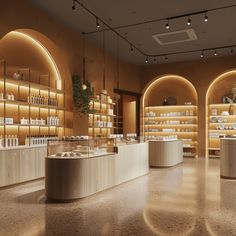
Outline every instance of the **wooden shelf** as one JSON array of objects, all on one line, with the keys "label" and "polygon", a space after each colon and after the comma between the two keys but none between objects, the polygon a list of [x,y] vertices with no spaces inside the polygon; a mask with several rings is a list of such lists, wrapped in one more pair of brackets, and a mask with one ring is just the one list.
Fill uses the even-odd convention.
[{"label": "wooden shelf", "polygon": [[[27,81],[22,80],[18,80],[9,78],[5,78],[5,82],[6,84],[10,84],[14,85],[23,86],[29,88],[29,87],[32,88],[46,91],[55,93],[60,94],[64,94],[64,91],[53,88],[52,88],[49,86],[40,84]],[[4,78],[0,78],[0,83],[4,83]]]},{"label": "wooden shelf", "polygon": [[0,100],[0,103],[10,104],[18,106],[28,106],[32,107],[45,108],[59,110],[65,110],[65,107],[61,107],[50,105],[39,104],[29,103],[25,101],[11,100]]},{"label": "wooden shelf", "polygon": [[145,126],[158,126],[156,127],[160,126],[159,127],[175,126],[182,127],[180,126],[186,127],[184,126],[189,127],[189,126],[193,127],[197,127],[197,124],[145,124]]},{"label": "wooden shelf", "polygon": [[[114,110],[115,103],[111,102],[107,102],[110,100],[108,100],[109,95],[107,94],[100,93],[100,97],[101,99],[101,95],[105,97],[107,101],[104,101],[102,98],[101,100],[94,98],[93,99],[90,104],[91,109],[95,110],[95,112],[89,114],[89,121],[93,124],[88,126],[89,131],[89,135],[94,136],[92,137],[101,136],[109,136],[109,134],[113,133],[112,130],[115,129],[114,124],[114,118],[116,117],[114,114],[110,115],[108,114],[110,109]],[[96,126],[96,122],[98,121],[105,122],[110,122],[112,123],[112,127],[100,127]]]},{"label": "wooden shelf", "polygon": [[153,119],[195,119],[198,117],[196,116],[161,116],[163,117],[159,116],[144,116],[144,118]]},{"label": "wooden shelf", "polygon": [[145,109],[161,109],[159,110],[166,109],[174,109],[179,108],[188,109],[190,108],[191,110],[191,108],[195,109],[198,107],[195,105],[174,105],[168,106],[170,105],[167,105],[163,106],[146,106]]},{"label": "wooden shelf", "polygon": [[153,133],[168,134],[191,134],[196,135],[197,133],[198,132],[194,132],[190,131],[188,132],[186,131],[182,131],[184,132],[180,131],[179,132],[177,131],[173,132],[173,131],[168,132],[158,131],[145,131],[145,133]]}]

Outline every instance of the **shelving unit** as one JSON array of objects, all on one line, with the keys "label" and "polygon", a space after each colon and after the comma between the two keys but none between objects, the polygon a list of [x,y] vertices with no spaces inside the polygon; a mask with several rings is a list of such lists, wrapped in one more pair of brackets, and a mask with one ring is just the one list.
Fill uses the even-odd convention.
[{"label": "shelving unit", "polygon": [[[64,83],[62,83],[62,89],[56,89],[56,81],[50,78],[49,74],[40,75],[40,72],[35,71],[30,68],[22,68],[15,66],[6,66],[6,62],[2,60],[1,63],[0,92],[0,136],[1,146],[6,147],[6,138],[11,137],[17,137],[19,146],[25,146],[26,137],[31,145],[31,137],[44,137],[46,139],[57,137],[65,135],[65,98]],[[53,124],[48,121],[48,117],[59,118],[59,124]],[[20,75],[20,78],[14,78],[14,74]],[[22,123],[23,119],[28,120],[27,124]],[[7,122],[7,118],[12,118],[11,122]],[[41,125],[39,121],[45,121],[45,123]],[[52,101],[57,104],[51,105]],[[35,99],[33,103],[31,97]]]},{"label": "shelving unit", "polygon": [[114,112],[114,108],[115,104],[110,97],[110,96],[104,93],[101,93],[95,97],[92,101],[90,105],[90,108],[93,112],[89,114],[89,136],[96,137],[108,137],[109,135],[114,133],[114,119],[115,117]]},{"label": "shelving unit", "polygon": [[145,107],[144,126],[144,134],[147,139],[154,139],[160,137],[171,136],[175,135],[179,139],[183,140],[184,150],[184,156],[189,157],[196,157],[198,152],[197,129],[197,105],[175,105],[173,106],[149,106]]},{"label": "shelving unit", "polygon": [[[220,136],[229,135],[236,135],[236,104],[209,104],[208,107],[208,115],[209,113],[208,120],[208,157],[215,158],[219,158],[220,156]],[[222,112],[227,112],[230,114],[228,115],[222,115],[227,113]]]}]

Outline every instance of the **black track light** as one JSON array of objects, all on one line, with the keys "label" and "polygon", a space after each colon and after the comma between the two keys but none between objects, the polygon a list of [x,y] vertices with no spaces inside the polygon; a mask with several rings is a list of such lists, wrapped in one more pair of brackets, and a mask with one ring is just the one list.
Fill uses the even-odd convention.
[{"label": "black track light", "polygon": [[145,63],[148,63],[148,56],[145,61]]},{"label": "black track light", "polygon": [[204,54],[202,50],[201,57],[202,59],[204,56]]},{"label": "black track light", "polygon": [[168,56],[166,54],[165,59],[166,60],[168,60]]},{"label": "black track light", "polygon": [[234,49],[232,47],[230,51],[231,53],[232,55],[234,53]]},{"label": "black track light", "polygon": [[208,17],[206,13],[205,14],[204,22],[208,22]]},{"label": "black track light", "polygon": [[134,50],[133,46],[134,45],[130,44],[130,51],[133,52]]},{"label": "black track light", "polygon": [[191,20],[189,16],[188,17],[187,25],[190,26],[191,24]]},{"label": "black track light", "polygon": [[73,0],[72,9],[72,11],[75,11],[76,10],[75,1],[76,0]]},{"label": "black track light", "polygon": [[214,52],[214,56],[217,56],[218,55],[216,51]]},{"label": "black track light", "polygon": [[98,18],[96,16],[96,27],[99,28],[100,28],[100,26]]},{"label": "black track light", "polygon": [[167,20],[166,27],[166,29],[169,29],[170,28],[169,24],[169,20]]},{"label": "black track light", "polygon": [[157,61],[155,56],[153,60],[155,63]]}]

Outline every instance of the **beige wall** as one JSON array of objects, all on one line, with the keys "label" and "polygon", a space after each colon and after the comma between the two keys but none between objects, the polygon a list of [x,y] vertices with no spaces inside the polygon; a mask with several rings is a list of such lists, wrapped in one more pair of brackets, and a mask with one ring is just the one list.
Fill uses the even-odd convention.
[{"label": "beige wall", "polygon": [[235,65],[236,57],[234,56],[230,56],[228,57],[220,57],[216,58],[199,60],[189,61],[174,63],[169,63],[158,65],[143,66],[141,69],[141,78],[142,88],[144,89],[147,84],[152,80],[157,77],[164,75],[171,74],[179,75],[189,80],[195,87],[197,91],[198,95],[198,129],[199,134],[198,138],[199,142],[199,156],[205,156],[205,102],[205,98],[207,90],[212,81],[222,73],[236,68],[236,63]]}]

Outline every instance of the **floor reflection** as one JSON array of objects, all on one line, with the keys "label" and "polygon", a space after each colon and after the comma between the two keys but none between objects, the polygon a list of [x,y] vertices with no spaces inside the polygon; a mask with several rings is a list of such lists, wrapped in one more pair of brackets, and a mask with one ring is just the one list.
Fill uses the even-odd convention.
[{"label": "floor reflection", "polygon": [[222,180],[219,177],[219,160],[211,160],[207,162],[203,159],[185,159],[183,164],[173,168],[165,169],[151,169],[150,174],[81,200],[75,202],[63,204],[53,203],[46,203],[44,196],[44,181],[38,181],[31,183],[0,191],[0,236],[28,235],[32,236],[47,235],[68,235],[72,236],[77,235],[81,236],[86,235],[96,236],[99,235],[151,235],[232,235],[236,235],[236,181]]}]

